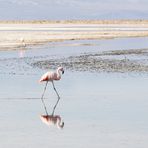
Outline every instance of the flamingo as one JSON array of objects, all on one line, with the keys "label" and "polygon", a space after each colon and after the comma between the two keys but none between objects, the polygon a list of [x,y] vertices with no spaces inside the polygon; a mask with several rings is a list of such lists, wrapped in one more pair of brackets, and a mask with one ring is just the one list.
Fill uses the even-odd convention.
[{"label": "flamingo", "polygon": [[40,119],[41,119],[43,123],[47,124],[49,126],[53,125],[57,125],[58,128],[62,129],[64,126],[64,122],[62,121],[60,116],[58,115],[40,115]]},{"label": "flamingo", "polygon": [[61,73],[64,74],[64,70],[63,67],[58,67],[56,71],[55,72],[53,71],[49,71],[42,75],[42,76],[39,81],[40,82],[44,82],[45,81],[46,82],[43,93],[41,97],[41,100],[43,104],[46,114],[47,116],[48,114],[47,109],[45,103],[44,104],[44,99],[43,99],[47,86],[48,82],[50,81],[52,84],[54,90],[58,98],[58,99],[53,109],[52,114],[53,116],[55,111],[55,110],[58,103],[60,99],[60,97],[55,87],[54,82],[55,81],[57,81],[61,79]]},{"label": "flamingo", "polygon": [[25,41],[23,37],[21,37],[20,40],[21,42],[23,47],[26,47],[26,45]]}]

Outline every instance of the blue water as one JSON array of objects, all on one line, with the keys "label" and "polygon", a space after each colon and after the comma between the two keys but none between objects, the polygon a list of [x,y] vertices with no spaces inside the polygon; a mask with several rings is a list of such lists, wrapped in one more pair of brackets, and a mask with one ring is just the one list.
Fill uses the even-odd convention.
[{"label": "blue water", "polygon": [[[2,51],[0,54],[1,65],[0,70],[1,83],[0,84],[1,91],[0,92],[0,140],[1,138],[0,147],[6,147],[4,148],[15,147],[21,147],[30,148],[34,147],[38,148],[42,147],[46,148],[51,147],[55,148],[60,147],[68,148],[71,147],[83,148],[81,147],[91,148],[89,147],[98,148],[98,147],[105,148],[132,148],[147,148],[148,144],[147,140],[148,134],[148,116],[148,93],[147,89],[148,85],[148,75],[146,74],[122,73],[101,73],[79,72],[72,72],[66,69],[61,81],[55,83],[57,89],[60,94],[61,99],[55,113],[61,116],[65,123],[64,129],[60,130],[55,127],[49,127],[42,123],[39,117],[40,114],[44,114],[44,110],[40,98],[45,84],[38,83],[39,77],[47,70],[29,67],[26,63],[26,61],[31,62],[48,58],[48,56],[59,58],[64,56],[77,55],[83,53],[92,53],[103,50],[123,49],[146,48],[148,47],[147,38],[134,38],[132,39],[120,39],[110,40],[88,41],[73,41],[78,44],[87,43],[93,44],[93,46],[67,46],[67,44],[71,44],[71,42],[53,43],[43,46],[26,50],[23,58],[19,58],[19,51]],[[50,83],[49,83],[45,97],[45,101],[49,112],[51,112],[57,97]]]}]

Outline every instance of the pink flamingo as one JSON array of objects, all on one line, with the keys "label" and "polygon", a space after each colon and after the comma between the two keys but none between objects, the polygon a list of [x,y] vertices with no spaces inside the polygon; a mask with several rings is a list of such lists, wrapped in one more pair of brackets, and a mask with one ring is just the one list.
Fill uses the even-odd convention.
[{"label": "pink flamingo", "polygon": [[40,115],[40,119],[41,119],[43,123],[47,124],[49,126],[53,125],[57,125],[57,127],[62,129],[64,126],[64,122],[62,122],[61,117],[58,115]]},{"label": "pink flamingo", "polygon": [[46,82],[43,93],[41,99],[46,113],[48,116],[48,113],[45,105],[44,100],[43,98],[46,90],[47,85],[49,81],[52,82],[53,88],[56,93],[58,97],[58,99],[53,109],[52,114],[53,116],[55,111],[55,110],[58,103],[60,99],[60,97],[56,89],[54,83],[54,79],[56,81],[61,79],[61,71],[63,75],[64,74],[64,70],[63,67],[58,67],[56,71],[57,72],[50,71],[46,72],[41,78],[39,81],[40,82],[46,81]]}]

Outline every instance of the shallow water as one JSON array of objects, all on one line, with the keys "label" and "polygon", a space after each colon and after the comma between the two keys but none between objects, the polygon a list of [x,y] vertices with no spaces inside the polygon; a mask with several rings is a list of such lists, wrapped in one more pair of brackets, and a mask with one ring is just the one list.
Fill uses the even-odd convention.
[{"label": "shallow water", "polygon": [[[0,121],[0,140],[1,138],[0,147],[6,147],[4,148],[15,147],[21,147],[30,148],[34,147],[38,148],[43,147],[75,147],[80,148],[84,147],[89,148],[91,147],[96,148],[100,147],[103,148],[132,148],[147,148],[148,144],[147,140],[148,136],[148,116],[148,98],[147,100],[148,93],[147,89],[148,83],[148,74],[128,73],[101,73],[79,72],[71,72],[70,70],[66,70],[60,82],[56,82],[55,84],[61,96],[60,102],[56,110],[56,114],[60,115],[65,122],[65,126],[63,130],[59,130],[55,127],[49,127],[42,123],[39,117],[40,114],[44,114],[44,110],[40,100],[44,85],[37,82],[40,77],[46,70],[37,68],[32,68],[28,63],[40,60],[47,59],[48,57],[57,58],[78,55],[82,53],[93,53],[99,51],[117,50],[122,49],[147,48],[148,46],[147,38],[132,38],[130,39],[125,39],[82,41],[71,41],[59,43],[49,43],[48,45],[31,48],[25,51],[23,57],[20,57],[20,51],[4,51],[0,52],[0,75],[1,79],[0,88],[1,88],[0,95]],[[57,98],[50,83],[45,96],[49,113],[50,113]],[[80,46],[74,46],[73,43],[82,45]]]}]

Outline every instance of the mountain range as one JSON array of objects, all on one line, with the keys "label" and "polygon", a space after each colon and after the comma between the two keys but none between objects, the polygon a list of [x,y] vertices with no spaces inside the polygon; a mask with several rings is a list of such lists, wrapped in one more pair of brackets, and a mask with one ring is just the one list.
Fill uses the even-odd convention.
[{"label": "mountain range", "polygon": [[0,0],[0,20],[58,20],[85,19],[148,19],[148,1],[146,0],[93,0]]}]

